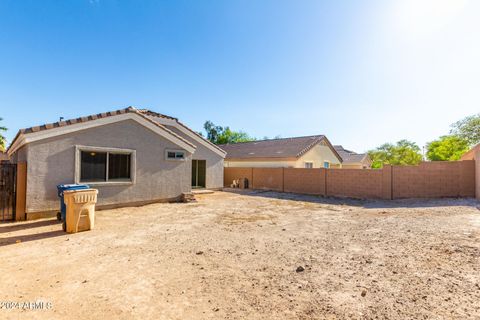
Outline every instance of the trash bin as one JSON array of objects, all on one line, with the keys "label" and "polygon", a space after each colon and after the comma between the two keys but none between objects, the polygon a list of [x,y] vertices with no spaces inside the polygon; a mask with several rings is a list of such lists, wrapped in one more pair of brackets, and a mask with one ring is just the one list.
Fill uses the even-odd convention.
[{"label": "trash bin", "polygon": [[66,226],[65,231],[69,233],[77,233],[75,232],[90,230],[94,228],[95,212],[95,206],[97,199],[98,190],[94,189],[81,189],[79,190],[67,190],[63,192],[65,205],[66,205],[66,218],[65,222]]},{"label": "trash bin", "polygon": [[69,190],[82,190],[91,188],[88,185],[84,184],[60,184],[62,185],[57,185],[57,189],[58,195],[60,199],[60,212],[57,213],[57,220],[62,221],[64,222],[63,226],[64,232],[65,230],[65,225],[66,209],[64,199],[64,191]]}]

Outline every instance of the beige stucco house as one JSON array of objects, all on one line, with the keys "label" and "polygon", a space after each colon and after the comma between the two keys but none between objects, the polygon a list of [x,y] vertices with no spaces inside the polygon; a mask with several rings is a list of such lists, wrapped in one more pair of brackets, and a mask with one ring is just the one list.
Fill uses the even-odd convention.
[{"label": "beige stucco house", "polygon": [[342,159],[327,138],[323,135],[311,136],[287,138],[256,141],[250,142],[220,145],[219,147],[226,151],[227,155],[224,162],[226,167],[279,167],[302,168],[341,168]]},{"label": "beige stucco house", "polygon": [[340,145],[335,145],[334,148],[342,158],[342,169],[371,169],[372,161],[368,153],[362,153],[360,154],[350,150],[345,149]]},{"label": "beige stucco house", "polygon": [[[99,190],[98,208],[140,204],[177,199],[184,193],[189,192],[194,188],[222,189],[225,151],[209,142],[174,118],[150,111],[129,108],[20,130],[7,151],[13,163],[26,163],[26,197],[25,212],[27,220],[42,213],[58,211],[59,205],[56,186],[60,184],[85,183]],[[17,215],[25,214],[17,211]]]}]

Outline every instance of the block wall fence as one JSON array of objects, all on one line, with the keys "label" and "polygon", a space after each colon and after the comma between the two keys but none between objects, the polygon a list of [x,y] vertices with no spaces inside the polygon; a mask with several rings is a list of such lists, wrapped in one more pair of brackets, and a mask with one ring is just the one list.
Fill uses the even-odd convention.
[{"label": "block wall fence", "polygon": [[304,194],[372,199],[430,198],[455,197],[475,197],[476,188],[475,173],[475,160],[470,160],[450,162],[424,162],[417,166],[385,166],[381,169],[376,170],[356,169],[322,169],[284,168],[225,168],[224,177],[224,187],[229,187],[235,179],[248,178],[250,189],[259,189]]}]

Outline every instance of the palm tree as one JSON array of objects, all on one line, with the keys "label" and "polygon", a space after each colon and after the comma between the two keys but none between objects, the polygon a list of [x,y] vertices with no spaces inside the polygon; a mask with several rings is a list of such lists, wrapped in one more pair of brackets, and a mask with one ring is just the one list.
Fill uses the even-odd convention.
[{"label": "palm tree", "polygon": [[[2,135],[2,132],[6,132],[7,130],[7,128],[3,126],[0,126],[0,151],[4,151],[5,149],[6,144],[6,140],[5,136]],[[0,117],[0,121],[2,121],[4,119]]]}]

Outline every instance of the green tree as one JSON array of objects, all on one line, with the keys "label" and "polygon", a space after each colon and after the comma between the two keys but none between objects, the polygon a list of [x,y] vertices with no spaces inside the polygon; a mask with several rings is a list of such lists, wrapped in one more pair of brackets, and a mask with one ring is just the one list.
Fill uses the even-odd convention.
[{"label": "green tree", "polygon": [[476,144],[480,143],[480,112],[479,114],[473,115],[465,118],[451,125],[451,134],[457,135],[462,138],[468,142],[470,146],[476,145]]},{"label": "green tree", "polygon": [[242,131],[235,131],[231,130],[228,126],[226,127],[217,126],[210,121],[205,121],[204,128],[207,134],[207,139],[215,144],[222,144],[244,142],[257,140],[246,133]]},{"label": "green tree", "polygon": [[420,148],[413,142],[406,140],[399,140],[396,144],[386,143],[375,149],[368,152],[369,155],[372,160],[372,168],[382,168],[384,164],[397,165],[415,165],[420,163],[422,159]]},{"label": "green tree", "polygon": [[[7,128],[3,126],[0,126],[0,151],[4,151],[6,147],[6,139],[2,132],[6,132],[7,130]],[[3,121],[3,118],[0,117],[0,121]]]},{"label": "green tree", "polygon": [[455,135],[449,135],[447,136],[443,136],[438,139],[431,142],[427,144],[427,158],[432,161],[455,161],[460,159],[463,154],[469,150],[469,142],[465,139],[459,136]]}]

